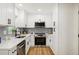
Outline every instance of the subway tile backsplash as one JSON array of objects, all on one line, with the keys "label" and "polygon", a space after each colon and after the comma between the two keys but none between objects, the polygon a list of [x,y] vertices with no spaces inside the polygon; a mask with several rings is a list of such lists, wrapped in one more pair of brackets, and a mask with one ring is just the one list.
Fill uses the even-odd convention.
[{"label": "subway tile backsplash", "polygon": [[[10,36],[9,37],[13,36],[13,34],[8,34],[7,27],[0,27],[0,34],[1,40],[5,40],[6,36]],[[6,31],[6,34],[3,32]]]},{"label": "subway tile backsplash", "polygon": [[52,33],[52,28],[29,28],[27,29],[28,33],[34,33],[32,32],[37,33]]}]

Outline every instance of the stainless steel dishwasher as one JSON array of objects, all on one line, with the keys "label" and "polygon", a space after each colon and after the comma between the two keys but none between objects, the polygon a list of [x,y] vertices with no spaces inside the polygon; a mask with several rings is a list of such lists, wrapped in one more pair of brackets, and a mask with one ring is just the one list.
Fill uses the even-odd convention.
[{"label": "stainless steel dishwasher", "polygon": [[17,45],[17,55],[25,55],[25,40],[22,41],[22,42]]}]

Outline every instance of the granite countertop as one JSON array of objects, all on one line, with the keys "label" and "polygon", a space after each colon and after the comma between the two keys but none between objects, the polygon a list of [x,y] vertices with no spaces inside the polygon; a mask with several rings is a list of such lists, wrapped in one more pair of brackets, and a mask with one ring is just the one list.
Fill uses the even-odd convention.
[{"label": "granite countertop", "polygon": [[24,40],[26,40],[27,37],[31,35],[32,34],[25,34],[27,35],[23,38],[21,38],[11,37],[11,39],[1,43],[0,46],[0,50],[8,50],[16,46],[21,42]]}]

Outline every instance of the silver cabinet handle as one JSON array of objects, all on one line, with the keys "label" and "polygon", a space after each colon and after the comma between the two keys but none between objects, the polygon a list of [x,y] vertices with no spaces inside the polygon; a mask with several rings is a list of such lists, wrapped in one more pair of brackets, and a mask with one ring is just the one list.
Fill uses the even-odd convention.
[{"label": "silver cabinet handle", "polygon": [[20,46],[17,48],[22,48],[24,45],[24,44]]}]

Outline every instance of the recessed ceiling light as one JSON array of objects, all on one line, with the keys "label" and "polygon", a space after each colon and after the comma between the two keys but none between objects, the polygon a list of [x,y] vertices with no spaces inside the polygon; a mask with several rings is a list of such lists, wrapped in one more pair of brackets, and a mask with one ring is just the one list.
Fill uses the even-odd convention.
[{"label": "recessed ceiling light", "polygon": [[17,4],[20,6],[22,6],[22,4]]},{"label": "recessed ceiling light", "polygon": [[37,11],[41,11],[41,9],[37,9]]}]

